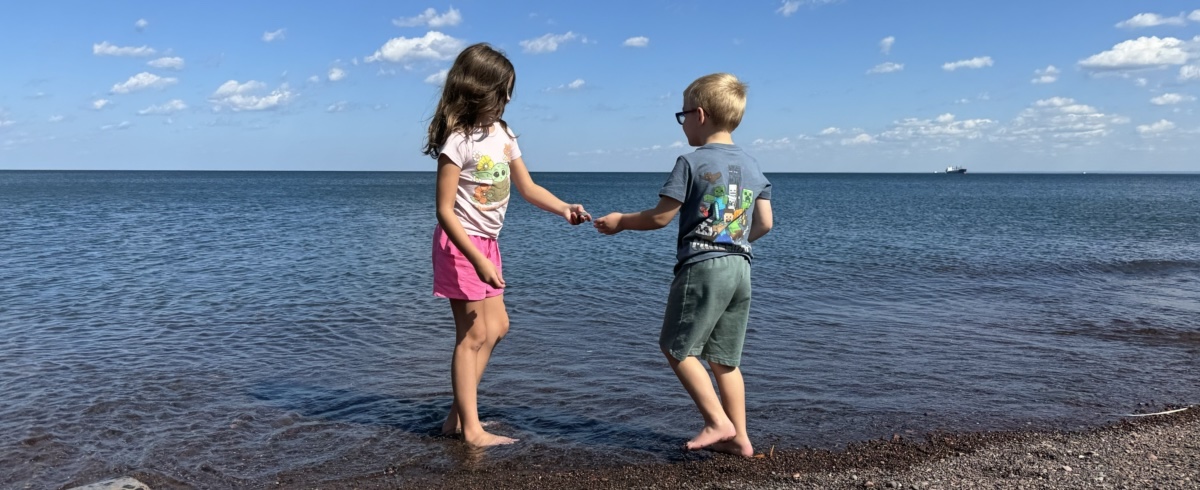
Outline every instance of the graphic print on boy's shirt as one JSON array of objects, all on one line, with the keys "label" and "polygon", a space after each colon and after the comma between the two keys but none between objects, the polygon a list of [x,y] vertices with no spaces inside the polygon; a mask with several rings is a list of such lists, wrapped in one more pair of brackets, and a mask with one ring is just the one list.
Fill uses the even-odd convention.
[{"label": "graphic print on boy's shirt", "polygon": [[[708,185],[697,212],[704,220],[694,230],[691,237],[705,240],[712,243],[738,246],[749,226],[747,216],[747,211],[753,203],[754,194],[752,190],[742,188],[741,167],[737,165],[729,165],[727,177],[720,172],[703,173],[701,177]],[[692,243],[693,249],[707,249],[703,243]]]}]

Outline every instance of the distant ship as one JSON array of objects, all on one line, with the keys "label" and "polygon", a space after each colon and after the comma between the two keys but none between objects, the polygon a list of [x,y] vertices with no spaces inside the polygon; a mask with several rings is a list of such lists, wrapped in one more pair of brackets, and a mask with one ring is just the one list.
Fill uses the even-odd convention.
[{"label": "distant ship", "polygon": [[964,174],[967,172],[967,168],[963,167],[955,166],[947,167],[944,173],[949,174]]}]

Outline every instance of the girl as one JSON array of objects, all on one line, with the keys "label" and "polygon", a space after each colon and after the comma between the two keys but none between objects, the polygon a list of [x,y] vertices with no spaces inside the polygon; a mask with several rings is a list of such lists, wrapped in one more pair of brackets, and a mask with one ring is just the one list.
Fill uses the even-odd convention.
[{"label": "girl", "polygon": [[573,226],[591,219],[581,205],[565,203],[533,181],[523,161],[516,137],[501,117],[516,84],[514,67],[504,55],[483,42],[462,50],[448,72],[441,97],[430,125],[423,153],[437,159],[436,213],[438,222],[433,238],[434,296],[449,298],[456,327],[456,341],[451,367],[453,402],[441,431],[449,436],[461,431],[465,441],[474,447],[513,443],[517,440],[492,434],[483,429],[477,413],[477,388],[493,349],[510,327],[503,296],[502,262],[496,240],[503,224],[511,187],[515,187],[524,199],[541,209],[561,216]]}]

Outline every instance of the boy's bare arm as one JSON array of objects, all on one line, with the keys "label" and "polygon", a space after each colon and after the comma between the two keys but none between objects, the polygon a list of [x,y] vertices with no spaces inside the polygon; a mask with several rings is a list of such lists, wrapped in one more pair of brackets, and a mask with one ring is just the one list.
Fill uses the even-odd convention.
[{"label": "boy's bare arm", "polygon": [[765,199],[755,199],[754,215],[748,239],[752,243],[769,232],[773,226],[773,216],[770,201]]},{"label": "boy's bare arm", "polygon": [[595,220],[594,225],[599,232],[610,235],[626,230],[652,230],[661,228],[670,223],[682,205],[682,203],[674,199],[662,196],[656,207],[635,213],[624,214],[615,212]]}]

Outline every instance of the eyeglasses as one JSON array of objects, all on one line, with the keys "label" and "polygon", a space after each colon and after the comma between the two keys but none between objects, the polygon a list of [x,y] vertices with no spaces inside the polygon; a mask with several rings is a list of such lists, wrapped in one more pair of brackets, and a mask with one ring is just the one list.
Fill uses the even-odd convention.
[{"label": "eyeglasses", "polygon": [[695,112],[699,110],[699,107],[694,109],[688,110],[675,113],[676,121],[681,125],[683,125],[687,114]]}]

